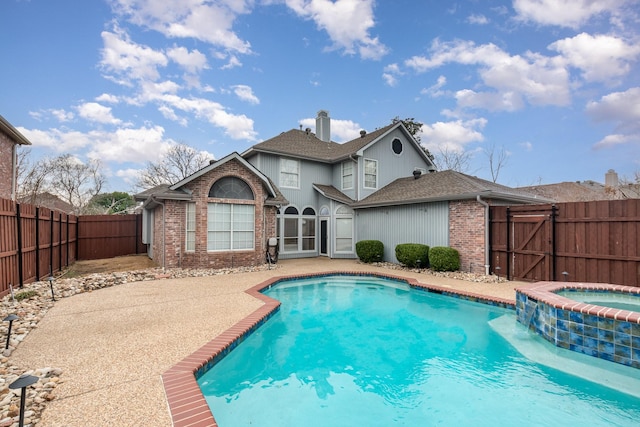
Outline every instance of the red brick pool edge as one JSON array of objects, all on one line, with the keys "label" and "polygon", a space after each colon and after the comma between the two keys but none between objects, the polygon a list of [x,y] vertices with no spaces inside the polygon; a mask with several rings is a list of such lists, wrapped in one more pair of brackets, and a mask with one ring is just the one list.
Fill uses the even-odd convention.
[{"label": "red brick pool edge", "polygon": [[329,272],[274,277],[248,289],[246,293],[264,302],[262,306],[245,318],[170,368],[161,375],[168,407],[174,427],[217,427],[217,423],[197,383],[197,373],[206,370],[236,346],[279,309],[280,302],[264,295],[261,291],[283,280],[293,280],[305,278],[338,275],[361,276],[373,276],[406,282],[411,287],[468,300],[514,309],[514,301],[443,287],[423,284],[414,279],[388,274],[360,272],[333,271]]}]

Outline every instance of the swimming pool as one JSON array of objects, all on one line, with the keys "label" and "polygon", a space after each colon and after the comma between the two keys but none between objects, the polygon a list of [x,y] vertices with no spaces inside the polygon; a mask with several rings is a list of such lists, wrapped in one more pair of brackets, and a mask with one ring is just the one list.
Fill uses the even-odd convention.
[{"label": "swimming pool", "polygon": [[[197,380],[219,426],[276,426],[321,425],[333,426],[422,425],[527,425],[586,423],[590,425],[634,425],[640,416],[640,399],[532,361],[517,351],[490,323],[507,323],[511,329],[518,327],[512,310],[467,301],[412,289],[405,283],[372,277],[334,276],[282,282],[264,293],[282,302],[280,310]],[[510,332],[528,341],[531,336],[523,329]],[[626,377],[639,371],[627,368]]]}]

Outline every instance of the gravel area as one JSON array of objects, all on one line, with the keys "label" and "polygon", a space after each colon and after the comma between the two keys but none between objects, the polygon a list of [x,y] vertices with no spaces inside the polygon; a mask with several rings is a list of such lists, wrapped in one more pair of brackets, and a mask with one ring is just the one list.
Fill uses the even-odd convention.
[{"label": "gravel area", "polygon": [[[408,269],[389,263],[365,264],[352,260],[331,260],[324,258],[282,260],[270,270],[267,265],[251,268],[216,270],[191,270],[173,269],[165,272],[156,268],[126,272],[95,274],[79,277],[56,279],[53,283],[56,302],[52,298],[49,282],[31,283],[24,288],[35,291],[33,296],[18,301],[7,295],[0,303],[0,317],[16,314],[8,347],[0,360],[0,427],[17,426],[20,392],[7,387],[22,374],[35,375],[39,381],[27,389],[25,426],[171,426],[160,375],[169,368],[258,308],[262,304],[245,293],[246,289],[273,277],[319,272],[346,271],[384,272],[416,279],[423,283],[512,300],[515,296],[514,287],[520,283],[489,276],[460,273],[434,273],[428,270]],[[0,325],[0,337],[7,337],[8,321]],[[16,298],[23,290],[15,291]]]}]

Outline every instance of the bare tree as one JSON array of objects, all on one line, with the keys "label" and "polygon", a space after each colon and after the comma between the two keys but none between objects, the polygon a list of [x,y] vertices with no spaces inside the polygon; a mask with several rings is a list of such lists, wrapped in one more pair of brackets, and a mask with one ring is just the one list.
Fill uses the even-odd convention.
[{"label": "bare tree", "polygon": [[146,189],[165,184],[173,184],[178,182],[209,164],[209,157],[205,154],[183,143],[181,143],[171,147],[163,157],[157,162],[149,162],[144,170],[141,172],[135,185],[137,188]]},{"label": "bare tree", "polygon": [[463,173],[467,173],[469,169],[472,156],[472,153],[468,151],[457,151],[444,147],[446,148],[440,148],[439,152],[435,157],[435,164],[439,170],[448,170],[448,169]]},{"label": "bare tree", "polygon": [[17,193],[19,200],[34,204],[38,203],[38,197],[44,193],[53,194],[72,206],[75,214],[81,214],[93,196],[99,193],[106,181],[100,162],[96,160],[84,163],[71,155],[67,154],[51,159],[45,158],[33,163],[29,162],[28,153],[23,153],[23,157],[19,160]]},{"label": "bare tree", "polygon": [[487,157],[489,164],[490,172],[492,177],[492,181],[496,184],[501,170],[505,167],[508,162],[508,156],[509,154],[506,149],[502,145],[498,150],[493,143],[490,147],[484,149],[484,153]]}]

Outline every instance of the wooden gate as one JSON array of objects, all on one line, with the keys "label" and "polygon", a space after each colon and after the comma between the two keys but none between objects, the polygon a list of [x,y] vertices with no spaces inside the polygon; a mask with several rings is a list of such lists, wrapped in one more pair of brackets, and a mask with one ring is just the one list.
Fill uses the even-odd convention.
[{"label": "wooden gate", "polygon": [[551,205],[538,205],[534,206],[500,207],[492,208],[491,233],[491,258],[492,272],[512,280],[541,281],[552,280],[555,275],[554,257],[553,257],[555,241],[554,236],[555,207]]}]

